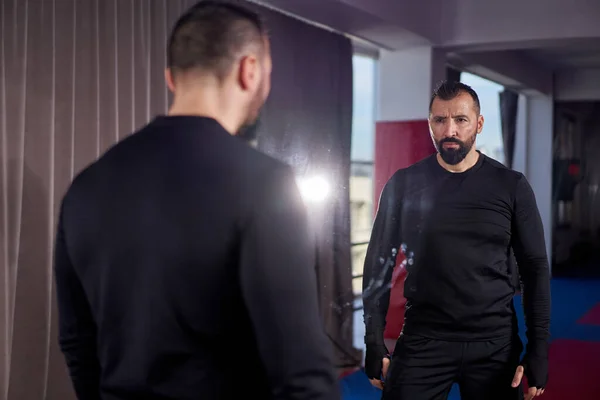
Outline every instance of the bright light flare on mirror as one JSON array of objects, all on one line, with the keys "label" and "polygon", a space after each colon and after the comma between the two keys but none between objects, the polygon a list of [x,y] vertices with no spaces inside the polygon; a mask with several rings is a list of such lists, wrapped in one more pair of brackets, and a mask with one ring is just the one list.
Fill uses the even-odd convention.
[{"label": "bright light flare on mirror", "polygon": [[304,200],[309,203],[320,203],[324,201],[329,194],[330,190],[329,184],[325,178],[318,176],[307,178],[298,178],[298,186],[301,194]]}]

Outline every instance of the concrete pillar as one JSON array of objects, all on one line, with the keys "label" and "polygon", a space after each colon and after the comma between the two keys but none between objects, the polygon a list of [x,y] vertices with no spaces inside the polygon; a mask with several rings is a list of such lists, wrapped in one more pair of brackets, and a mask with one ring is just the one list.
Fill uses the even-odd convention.
[{"label": "concrete pillar", "polygon": [[513,169],[522,173],[527,177],[527,145],[528,123],[527,100],[527,96],[520,93],[518,103],[516,133],[514,154],[513,161]]},{"label": "concrete pillar", "polygon": [[374,166],[375,172],[375,197],[377,201],[385,183],[396,170],[409,166],[435,151],[429,135],[427,122],[430,97],[435,86],[446,77],[445,54],[430,47],[417,47],[395,52],[383,52],[379,60],[376,129]]},{"label": "concrete pillar", "polygon": [[552,259],[552,234],[553,230],[552,189],[553,143],[553,123],[554,119],[553,106],[553,99],[548,96],[527,96],[526,114],[527,118],[526,169],[525,174],[533,189],[544,227],[546,246],[550,263]]},{"label": "concrete pillar", "polygon": [[404,121],[428,119],[428,106],[431,94],[436,85],[446,77],[446,61],[444,52],[428,47],[419,47],[393,52],[382,52],[379,62],[378,87],[378,110],[377,121]]}]

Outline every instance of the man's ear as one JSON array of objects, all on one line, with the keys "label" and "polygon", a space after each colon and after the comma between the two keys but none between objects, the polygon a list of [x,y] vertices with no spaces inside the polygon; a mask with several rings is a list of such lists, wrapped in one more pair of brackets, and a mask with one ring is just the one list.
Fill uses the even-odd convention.
[{"label": "man's ear", "polygon": [[260,76],[261,72],[260,68],[260,64],[256,56],[252,55],[248,55],[243,57],[240,61],[239,66],[238,76],[240,85],[244,91],[253,91],[257,87],[259,82],[261,78]]},{"label": "man's ear", "polygon": [[170,68],[166,68],[164,73],[165,77],[165,80],[168,87],[171,92],[174,93],[175,89],[174,79],[173,76],[172,71]]},{"label": "man's ear", "polygon": [[476,133],[478,134],[482,132],[484,123],[484,119],[483,115],[479,115],[478,117],[477,124],[477,129]]}]

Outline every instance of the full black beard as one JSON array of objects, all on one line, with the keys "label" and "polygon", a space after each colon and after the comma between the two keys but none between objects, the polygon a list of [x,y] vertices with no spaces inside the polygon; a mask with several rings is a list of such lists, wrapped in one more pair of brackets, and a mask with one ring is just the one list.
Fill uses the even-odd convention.
[{"label": "full black beard", "polygon": [[[455,165],[459,163],[464,160],[472,148],[475,141],[475,135],[466,142],[463,142],[455,138],[447,138],[443,139],[436,143],[436,148],[442,159],[446,163],[450,165]],[[454,143],[460,146],[456,149],[450,148],[444,148],[444,143]]]}]

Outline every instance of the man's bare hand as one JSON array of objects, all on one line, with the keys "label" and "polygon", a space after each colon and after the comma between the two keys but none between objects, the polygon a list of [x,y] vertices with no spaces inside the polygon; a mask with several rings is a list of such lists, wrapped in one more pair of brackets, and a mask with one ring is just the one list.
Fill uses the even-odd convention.
[{"label": "man's bare hand", "polygon": [[[390,363],[390,359],[386,357],[382,359],[382,375],[384,379],[387,375]],[[373,379],[368,380],[370,381],[370,382],[373,386],[383,390],[384,383],[383,380]]]},{"label": "man's bare hand", "polygon": [[[535,387],[530,387],[524,397],[524,400],[531,400],[536,397],[541,396],[544,392],[545,389],[539,389]],[[512,387],[518,387],[521,383],[522,379],[524,375],[524,366],[518,366],[512,382]]]}]

